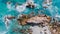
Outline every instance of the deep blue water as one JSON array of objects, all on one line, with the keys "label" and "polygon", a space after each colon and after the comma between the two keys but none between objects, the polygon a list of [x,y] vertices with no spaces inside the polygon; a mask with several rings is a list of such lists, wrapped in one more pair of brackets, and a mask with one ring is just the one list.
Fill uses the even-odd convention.
[{"label": "deep blue water", "polygon": [[[7,1],[11,1],[13,3],[14,6],[16,2],[19,2],[20,4],[22,4],[26,2],[26,0],[0,0],[0,32],[4,32],[5,30],[6,34],[17,34],[18,33],[18,34],[21,34],[19,32],[14,32],[12,31],[14,28],[20,28],[20,29],[23,29],[21,27],[18,27],[19,25],[18,24],[14,24],[18,22],[16,20],[13,20],[11,21],[10,28],[8,30],[6,29],[5,22],[4,22],[4,17],[5,15],[12,15],[12,16],[15,16],[17,18],[17,17],[19,14],[22,14],[16,11],[16,10],[12,10],[10,11],[8,9],[6,3]],[[45,10],[43,9],[42,4],[43,3],[43,0],[34,0],[34,2],[39,5],[38,7],[39,7],[39,9],[36,8],[35,9],[28,9],[27,7],[26,10],[24,12],[22,12],[23,14],[29,14],[31,11],[34,11],[37,14],[37,12],[38,10],[44,10],[43,14],[46,14],[46,15],[54,17],[58,13],[58,15],[60,15],[60,10],[59,9],[60,9],[60,0],[52,0],[52,7],[50,7],[51,9],[48,8]],[[56,9],[57,9],[57,12],[56,12]],[[28,28],[28,26],[26,26]],[[6,31],[8,31],[7,33]],[[0,34],[2,34],[2,33],[0,33]],[[58,7],[56,8],[56,7]],[[25,28],[26,29],[26,28]]]}]

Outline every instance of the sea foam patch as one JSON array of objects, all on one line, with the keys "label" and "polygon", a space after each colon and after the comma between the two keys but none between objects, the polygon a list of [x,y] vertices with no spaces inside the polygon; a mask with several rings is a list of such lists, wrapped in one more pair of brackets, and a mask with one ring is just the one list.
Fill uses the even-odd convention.
[{"label": "sea foam patch", "polygon": [[24,11],[26,8],[24,5],[20,5],[22,6],[18,5],[16,8],[17,11],[20,12]]}]

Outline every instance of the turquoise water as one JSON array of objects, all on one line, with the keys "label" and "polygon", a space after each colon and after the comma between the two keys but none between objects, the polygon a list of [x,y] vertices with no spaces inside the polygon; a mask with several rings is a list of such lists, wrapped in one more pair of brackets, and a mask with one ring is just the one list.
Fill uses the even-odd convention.
[{"label": "turquoise water", "polygon": [[[13,21],[12,19],[9,27],[10,27],[7,31],[6,25],[5,27],[4,16],[7,15],[11,15],[16,17],[17,18],[18,15],[20,14],[22,14],[15,10],[8,11],[10,10],[8,9],[6,3],[7,1],[11,1],[13,4],[11,5],[15,5],[16,2],[20,2],[18,3],[22,4],[26,2],[26,0],[0,0],[0,32],[7,32],[5,34],[18,34],[16,33],[20,34],[22,33],[17,32],[13,32],[13,29],[16,28],[22,29],[22,25],[21,27],[17,27],[21,25],[18,25],[17,20],[15,18]],[[35,3],[39,5],[39,7],[38,5],[39,9],[35,8],[36,9],[30,9],[26,8],[24,12],[21,12],[24,14],[28,14],[32,11],[34,11],[37,15],[37,11],[40,10],[44,10],[43,14],[45,14],[49,16],[53,17],[57,14],[60,15],[60,9],[59,11],[60,7],[60,0],[52,0],[52,4],[50,8],[49,10],[49,8],[45,9],[43,9],[42,4],[43,0],[34,0]],[[4,33],[0,33],[0,34],[4,34]],[[24,26],[27,27],[28,29],[28,26]],[[56,7],[57,7],[58,8],[56,8]],[[57,9],[57,12],[56,10]],[[26,29],[26,28],[25,27],[25,29]]]}]

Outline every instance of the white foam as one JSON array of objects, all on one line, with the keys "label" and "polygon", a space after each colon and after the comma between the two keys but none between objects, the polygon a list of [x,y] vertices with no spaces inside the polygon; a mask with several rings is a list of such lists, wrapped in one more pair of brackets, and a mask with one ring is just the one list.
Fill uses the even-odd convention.
[{"label": "white foam", "polygon": [[17,11],[20,12],[24,11],[26,8],[26,6],[24,5],[18,5],[16,8]]},{"label": "white foam", "polygon": [[44,3],[43,5],[44,7],[48,7],[53,3],[49,1],[51,0],[44,0],[48,3]]},{"label": "white foam", "polygon": [[35,3],[36,4],[34,4],[37,9],[41,8],[40,7],[40,5]]},{"label": "white foam", "polygon": [[51,33],[48,26],[43,27],[44,31],[46,28],[46,32],[47,34],[51,34]]},{"label": "white foam", "polygon": [[9,10],[10,12],[12,7],[11,4],[12,6],[11,2],[10,5],[7,1],[7,7]]},{"label": "white foam", "polygon": [[[51,5],[51,6],[48,7],[48,9],[50,12],[52,16],[59,17],[60,19],[60,15],[58,15],[58,12],[59,8],[55,6],[55,7]],[[53,14],[55,10],[55,12],[57,13]]]},{"label": "white foam", "polygon": [[56,16],[54,16],[60,18],[60,15],[58,15],[58,10],[60,9],[56,6],[55,5]]},{"label": "white foam", "polygon": [[52,16],[54,9],[53,11],[53,6],[52,5],[48,7],[49,12],[50,10],[50,12]]},{"label": "white foam", "polygon": [[8,29],[9,28],[10,20],[6,17],[8,16],[12,16],[10,15],[6,15],[5,17],[4,15],[4,20],[6,28]]},{"label": "white foam", "polygon": [[31,33],[34,34],[40,34],[40,28],[37,26],[33,26],[35,27],[31,27],[33,32]]},{"label": "white foam", "polygon": [[53,3],[49,1],[51,0],[47,0],[47,4],[49,5]]},{"label": "white foam", "polygon": [[32,0],[27,0],[28,3],[32,3],[30,2],[34,3],[34,1]]},{"label": "white foam", "polygon": [[7,8],[10,9],[11,9],[11,4],[7,4]]},{"label": "white foam", "polygon": [[2,32],[0,32],[0,34],[6,34],[6,31]]},{"label": "white foam", "polygon": [[56,15],[55,17],[59,17],[60,19],[60,15]]},{"label": "white foam", "polygon": [[49,4],[49,0],[47,0],[47,4]]},{"label": "white foam", "polygon": [[17,5],[16,9],[18,12],[22,12],[26,9],[26,5],[29,5],[26,3],[31,3],[31,1],[33,5],[34,3],[34,1],[32,0],[27,0],[27,2],[22,5]]},{"label": "white foam", "polygon": [[7,2],[7,5],[8,11],[15,10],[15,6],[12,6],[12,3],[8,4]]},{"label": "white foam", "polygon": [[48,7],[48,5],[47,4],[43,4],[43,7]]},{"label": "white foam", "polygon": [[[32,34],[45,34],[44,32],[48,33],[47,34],[51,34],[51,33],[48,26],[42,27],[44,28],[37,26],[32,26],[34,27],[30,26],[31,31],[32,29]],[[46,31],[43,30],[47,29],[46,30]]]}]

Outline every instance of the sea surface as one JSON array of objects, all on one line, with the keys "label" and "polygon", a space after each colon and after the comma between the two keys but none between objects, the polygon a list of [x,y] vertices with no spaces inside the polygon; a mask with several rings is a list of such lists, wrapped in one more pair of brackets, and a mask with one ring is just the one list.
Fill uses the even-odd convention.
[{"label": "sea surface", "polygon": [[[15,28],[22,29],[22,26],[20,25],[18,25],[17,20],[16,19],[17,19],[18,15],[23,14],[28,14],[32,11],[34,11],[37,15],[38,11],[37,13],[38,10],[43,10],[45,12],[41,12],[41,14],[45,14],[49,16],[54,17],[57,15],[58,16],[56,17],[60,16],[60,0],[52,0],[52,4],[49,8],[45,9],[42,7],[43,3],[44,0],[33,0],[35,4],[36,3],[38,5],[40,5],[33,9],[27,8],[24,8],[26,9],[22,12],[18,12],[18,11],[13,8],[15,7],[8,9],[7,6],[7,2],[10,1],[12,2],[12,6],[15,6],[16,3],[18,3],[22,4],[26,2],[28,0],[0,0],[0,34],[22,34],[19,32],[13,32],[14,27]],[[4,18],[7,14],[8,15],[14,16],[17,18],[10,21],[10,23],[8,27],[10,28],[7,28],[5,24]],[[24,26],[23,30],[24,29],[26,29],[30,26]],[[59,18],[60,18],[60,17],[59,17]]]}]

